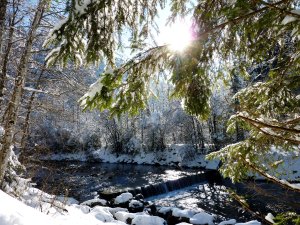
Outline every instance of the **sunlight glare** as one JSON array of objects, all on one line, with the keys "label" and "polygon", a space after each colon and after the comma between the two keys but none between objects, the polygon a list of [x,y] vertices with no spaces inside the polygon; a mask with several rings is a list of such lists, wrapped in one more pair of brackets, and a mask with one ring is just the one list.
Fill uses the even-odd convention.
[{"label": "sunlight glare", "polygon": [[164,27],[161,31],[159,37],[159,44],[169,44],[171,50],[176,51],[182,52],[189,45],[192,40],[191,25],[188,23],[182,20],[178,21],[176,21],[173,23],[169,25]]}]

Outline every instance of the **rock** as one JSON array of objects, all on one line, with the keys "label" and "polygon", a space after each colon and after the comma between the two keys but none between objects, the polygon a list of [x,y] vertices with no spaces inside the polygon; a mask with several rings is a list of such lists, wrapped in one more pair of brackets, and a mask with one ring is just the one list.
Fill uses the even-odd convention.
[{"label": "rock", "polygon": [[144,200],[144,196],[142,194],[138,194],[136,195],[135,195],[134,199],[137,200]]},{"label": "rock", "polygon": [[98,206],[106,206],[108,202],[106,200],[102,199],[90,199],[92,200],[88,200],[86,201],[81,203],[81,205],[86,205],[93,208],[93,207]]},{"label": "rock", "polygon": [[136,213],[137,212],[142,212],[144,209],[144,205],[141,201],[135,200],[131,200],[129,203],[129,208],[128,208],[130,212]]}]

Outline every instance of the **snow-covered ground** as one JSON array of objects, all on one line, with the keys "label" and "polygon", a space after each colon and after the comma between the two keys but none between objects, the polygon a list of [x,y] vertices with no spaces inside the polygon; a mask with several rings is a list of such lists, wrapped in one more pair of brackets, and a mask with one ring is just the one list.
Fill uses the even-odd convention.
[{"label": "snow-covered ground", "polygon": [[[138,164],[155,165],[176,166],[180,166],[192,168],[203,168],[215,170],[219,168],[220,160],[206,160],[205,155],[198,153],[193,146],[184,144],[176,144],[168,147],[163,151],[147,152],[143,150],[134,155],[126,154],[116,154],[109,148],[103,148],[85,153],[87,152],[78,152],[73,154],[67,153],[55,154],[41,157],[44,160],[71,161],[93,161],[111,163],[129,163]],[[300,156],[299,149],[297,150],[288,152],[279,150],[273,147],[268,154],[268,160],[275,163],[273,165],[270,169],[269,174],[283,180],[294,181],[300,181]],[[258,179],[263,178],[258,176]],[[263,166],[264,162],[262,162]]]},{"label": "snow-covered ground", "polygon": [[273,176],[277,177],[283,180],[293,181],[297,181],[300,182],[300,150],[299,152],[300,146],[297,147],[299,148],[294,150],[296,151],[282,151],[274,147],[271,148],[269,155],[269,160],[273,163],[271,167],[271,169],[270,166],[266,166],[270,168],[268,173]]},{"label": "snow-covered ground", "polygon": [[[75,200],[65,199],[64,204],[54,197],[32,187],[25,190],[21,198],[25,203],[10,196],[2,191],[0,191],[0,197],[1,201],[0,208],[0,225],[7,225],[78,225],[86,224],[93,225],[125,225],[129,217],[132,225],[166,225],[166,221],[162,218],[155,216],[149,216],[146,212],[136,213],[130,213],[125,209],[117,208],[117,209],[99,206],[92,208],[86,205],[79,205]],[[215,224],[213,215],[208,214],[204,212],[193,213],[186,210],[174,209],[172,209],[174,216],[186,216],[190,219],[190,223],[183,223],[186,224]],[[230,220],[230,223],[221,223],[219,224],[260,225],[261,223],[257,221],[251,221],[247,223],[238,223],[234,220]],[[47,200],[52,199],[51,203],[45,200]],[[28,196],[32,197],[30,202]]]},{"label": "snow-covered ground", "polygon": [[80,152],[72,154],[69,153],[65,154],[55,154],[47,156],[43,156],[42,159],[47,160],[55,160],[62,161],[66,160],[71,161],[86,161],[90,160],[102,162],[113,163],[130,163],[152,165],[156,164],[160,165],[173,166],[181,166],[185,167],[196,168],[217,169],[219,165],[219,160],[206,160],[205,155],[201,154],[191,145],[179,144],[168,146],[164,151],[147,152],[143,150],[134,155],[130,154],[118,154],[114,153],[110,148],[103,148],[93,151],[89,153]]}]

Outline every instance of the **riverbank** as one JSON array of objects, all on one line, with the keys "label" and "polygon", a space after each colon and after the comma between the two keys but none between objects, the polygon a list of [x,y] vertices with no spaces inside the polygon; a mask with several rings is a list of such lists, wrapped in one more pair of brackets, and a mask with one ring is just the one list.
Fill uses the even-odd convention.
[{"label": "riverbank", "polygon": [[[37,157],[42,160],[51,161],[69,161],[92,162],[119,163],[145,165],[174,166],[180,168],[191,168],[215,170],[219,168],[221,164],[219,160],[207,160],[206,155],[196,149],[192,145],[179,144],[169,146],[162,151],[150,151],[141,150],[138,152],[127,154],[114,152],[110,147],[87,151],[78,151],[74,153],[56,153]],[[269,169],[268,173],[272,176],[274,176],[280,179],[295,183],[300,182],[300,153],[298,150],[292,151],[282,151],[272,147],[268,155],[268,161],[274,163],[269,166],[265,162],[261,162],[265,167]],[[265,179],[257,174],[250,174],[250,176],[255,177],[255,179],[260,180]]]},{"label": "riverbank", "polygon": [[152,165],[171,166],[191,168],[196,168],[209,169],[216,170],[220,164],[220,160],[206,160],[204,156],[207,156],[196,149],[191,145],[181,144],[176,144],[168,146],[165,150],[159,151],[146,151],[142,149],[140,151],[126,154],[127,153],[121,153],[115,152],[109,147],[93,150],[83,152],[79,151],[75,153],[60,153],[45,155],[38,157],[42,160],[65,161],[97,162],[112,163],[123,163],[143,165]]}]

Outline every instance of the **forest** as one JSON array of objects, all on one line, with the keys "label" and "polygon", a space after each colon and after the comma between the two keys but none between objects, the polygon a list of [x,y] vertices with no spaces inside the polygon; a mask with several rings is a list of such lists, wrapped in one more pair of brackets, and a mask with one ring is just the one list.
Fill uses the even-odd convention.
[{"label": "forest", "polygon": [[289,225],[300,224],[300,0],[294,0],[126,0],[0,0],[0,225],[32,225],[37,224],[68,225],[79,224],[100,225],[105,224],[160,225],[217,224],[255,225],[268,224]]}]

